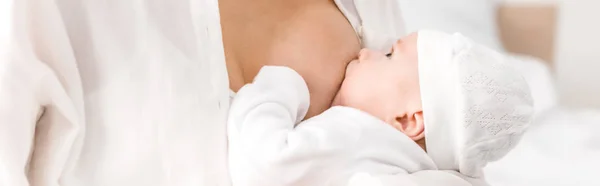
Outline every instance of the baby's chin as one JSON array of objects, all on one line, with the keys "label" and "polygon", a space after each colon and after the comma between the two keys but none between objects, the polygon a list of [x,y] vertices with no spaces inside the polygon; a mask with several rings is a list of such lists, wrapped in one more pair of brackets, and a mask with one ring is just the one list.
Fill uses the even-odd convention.
[{"label": "baby's chin", "polygon": [[337,92],[331,104],[332,107],[337,106],[342,106],[340,95],[340,91],[338,91],[338,94]]}]

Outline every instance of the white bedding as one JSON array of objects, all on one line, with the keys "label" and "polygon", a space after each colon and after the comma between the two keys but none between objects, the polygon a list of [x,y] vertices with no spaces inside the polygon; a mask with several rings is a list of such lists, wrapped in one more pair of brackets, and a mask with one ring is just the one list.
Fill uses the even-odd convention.
[{"label": "white bedding", "polygon": [[490,163],[485,170],[486,176],[491,185],[498,186],[583,186],[600,185],[600,171],[596,170],[600,165],[600,110],[575,110],[559,107],[552,75],[547,67],[535,59],[521,56],[514,56],[518,58],[512,65],[520,70],[530,85],[537,113],[533,124],[525,134],[518,146],[504,158],[496,162]]},{"label": "white bedding", "polygon": [[490,163],[486,169],[486,177],[492,185],[503,186],[530,186],[534,185],[555,186],[583,186],[600,185],[600,171],[596,169],[600,166],[600,130],[600,110],[572,110],[557,108],[547,111],[538,117],[528,132],[524,135],[520,144],[504,158],[498,162]]}]

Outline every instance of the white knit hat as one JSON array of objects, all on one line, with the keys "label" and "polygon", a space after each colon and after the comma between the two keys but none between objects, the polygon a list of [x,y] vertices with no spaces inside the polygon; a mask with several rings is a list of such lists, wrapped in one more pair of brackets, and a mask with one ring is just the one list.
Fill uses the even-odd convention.
[{"label": "white knit hat", "polygon": [[418,37],[418,48],[419,74],[425,127],[426,149],[428,154],[433,160],[440,170],[455,170],[467,176],[477,178],[482,176],[482,169],[488,162],[495,161],[506,155],[517,143],[531,120],[533,112],[532,101],[527,83],[517,71],[504,64],[506,56],[474,43],[459,34],[449,34],[433,31],[420,31]]}]

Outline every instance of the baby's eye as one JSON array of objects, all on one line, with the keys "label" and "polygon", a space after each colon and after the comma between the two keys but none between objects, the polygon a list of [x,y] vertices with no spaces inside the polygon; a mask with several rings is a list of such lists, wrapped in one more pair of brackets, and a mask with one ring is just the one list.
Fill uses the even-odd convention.
[{"label": "baby's eye", "polygon": [[389,53],[385,55],[386,57],[391,58],[392,54],[393,53]]}]

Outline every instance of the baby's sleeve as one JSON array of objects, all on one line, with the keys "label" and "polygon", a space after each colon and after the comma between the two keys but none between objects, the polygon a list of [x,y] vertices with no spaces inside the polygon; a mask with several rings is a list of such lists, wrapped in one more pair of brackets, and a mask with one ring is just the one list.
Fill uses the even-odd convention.
[{"label": "baby's sleeve", "polygon": [[276,154],[286,146],[286,140],[288,133],[294,129],[295,124],[299,123],[304,117],[309,107],[309,94],[307,86],[301,76],[291,68],[283,67],[268,66],[262,68],[256,77],[253,83],[246,85],[239,90],[231,105],[228,120],[230,140],[235,140],[244,149],[252,149],[252,152],[259,153],[261,158],[267,158]]},{"label": "baby's sleeve", "polygon": [[[247,84],[238,91],[232,103],[229,111],[228,122],[229,170],[233,185],[277,185],[280,175],[265,172],[279,172],[272,168],[276,161],[282,158],[282,154],[290,150],[287,137],[293,132],[295,124],[299,123],[306,114],[309,107],[309,94],[308,89],[302,77],[290,68],[284,67],[267,66],[262,68],[252,84]],[[264,183],[270,179],[272,183]]]}]

